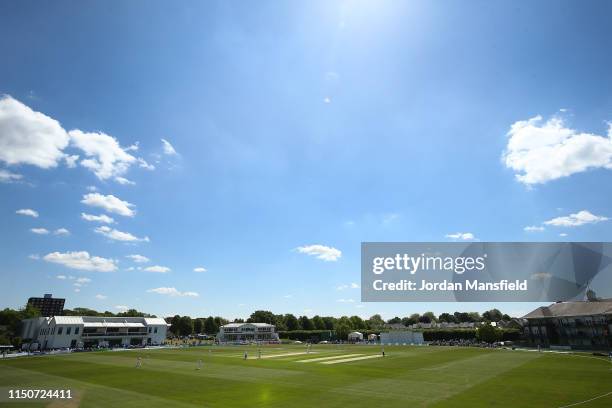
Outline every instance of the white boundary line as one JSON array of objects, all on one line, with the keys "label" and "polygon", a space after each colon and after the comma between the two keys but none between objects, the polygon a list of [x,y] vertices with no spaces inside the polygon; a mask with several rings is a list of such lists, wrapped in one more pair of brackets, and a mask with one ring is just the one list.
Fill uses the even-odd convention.
[{"label": "white boundary line", "polygon": [[582,404],[593,401],[597,399],[605,397],[612,394],[612,391],[605,394],[594,397],[590,399],[574,403],[560,407],[558,408],[566,408]]}]

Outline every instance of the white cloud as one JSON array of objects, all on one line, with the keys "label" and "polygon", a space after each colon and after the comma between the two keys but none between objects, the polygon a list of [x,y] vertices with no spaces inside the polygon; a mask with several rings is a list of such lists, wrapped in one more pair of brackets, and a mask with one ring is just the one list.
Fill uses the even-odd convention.
[{"label": "white cloud", "polygon": [[60,229],[56,229],[53,233],[55,235],[70,235],[70,231],[68,229],[64,228],[58,228]]},{"label": "white cloud", "polygon": [[10,183],[15,182],[22,179],[23,177],[21,174],[13,173],[7,170],[1,169],[0,170],[0,182],[3,183]]},{"label": "white cloud", "polygon": [[167,273],[171,271],[171,269],[167,267],[163,266],[155,265],[153,266],[147,267],[143,269],[143,270],[147,272],[160,273]]},{"label": "white cloud", "polygon": [[342,303],[353,303],[355,302],[354,299],[338,299],[337,302]]},{"label": "white cloud", "polygon": [[125,311],[129,309],[129,307],[124,305],[116,305],[115,308],[121,310]]},{"label": "white cloud", "polygon": [[136,183],[130,180],[123,177],[115,177],[115,181],[122,185],[135,185]]},{"label": "white cloud", "polygon": [[145,242],[149,242],[149,238],[145,236],[144,238],[139,238],[135,236],[130,233],[117,230],[106,226],[95,227],[94,231],[99,234],[103,235],[108,238],[114,240],[126,242],[138,242],[140,241]]},{"label": "white cloud", "polygon": [[161,140],[163,145],[163,150],[164,154],[169,155],[177,155],[177,153],[172,144],[165,139],[162,138]]},{"label": "white cloud", "polygon": [[150,293],[155,293],[163,295],[173,296],[186,297],[198,297],[199,295],[198,293],[190,291],[185,292],[181,292],[176,289],[177,288],[171,287],[158,287],[160,288],[150,289],[146,291]]},{"label": "white cloud", "polygon": [[288,299],[292,298],[292,295],[288,294],[286,295],[285,295],[282,297]]},{"label": "white cloud", "polygon": [[137,159],[122,148],[116,138],[103,133],[86,132],[76,129],[68,132],[73,145],[81,150],[85,153],[86,159],[81,160],[80,164],[84,167],[92,171],[99,179],[104,180],[123,175]]},{"label": "white cloud", "polygon": [[[123,149],[115,137],[99,132],[86,132],[76,129],[67,132],[57,120],[38,112],[9,96],[0,97],[0,161],[10,165],[18,165],[25,164],[32,165],[45,169],[56,167],[63,160],[68,168],[74,168],[80,159],[80,165],[92,171],[98,178],[103,180],[114,178],[120,183],[131,183],[126,179],[122,177],[134,162],[145,168],[154,169],[143,159],[134,157],[128,152],[139,150],[136,144]],[[0,182],[11,182],[21,179],[21,175],[9,172],[5,170],[0,170]],[[79,155],[65,153],[65,149],[70,146],[79,149],[85,154],[82,160]]]},{"label": "white cloud", "polygon": [[586,224],[592,224],[608,220],[608,218],[604,216],[598,216],[593,214],[586,210],[582,210],[577,213],[571,214],[568,216],[557,217],[550,220],[544,222],[544,224],[553,226],[562,227],[573,227],[580,226]]},{"label": "white cloud", "polygon": [[459,232],[451,234],[446,234],[445,237],[448,238],[456,240],[463,240],[465,241],[476,240],[476,238],[473,233],[468,232],[462,233],[463,232]]},{"label": "white cloud", "polygon": [[391,224],[400,219],[400,214],[394,213],[390,213],[386,214],[383,214],[382,219],[382,223],[383,225],[387,225]]},{"label": "white cloud", "polygon": [[341,256],[341,251],[335,248],[322,245],[318,244],[303,246],[296,248],[298,252],[313,256],[319,259],[326,261],[337,261]]},{"label": "white cloud", "polygon": [[16,211],[16,214],[37,218],[39,217],[39,213],[36,211],[32,209],[20,209]]},{"label": "white cloud", "polygon": [[126,258],[128,258],[137,263],[146,263],[150,261],[150,259],[145,256],[137,254],[133,254],[129,255],[126,255]]},{"label": "white cloud", "polygon": [[76,167],[76,163],[78,160],[80,156],[78,155],[65,155],[64,158],[64,160],[68,168],[74,168]]},{"label": "white cloud", "polygon": [[40,255],[36,254],[32,254],[28,255],[28,258],[34,260],[38,260],[40,259]]},{"label": "white cloud", "polygon": [[562,237],[566,237],[569,235],[566,233],[560,233],[559,236]]},{"label": "white cloud", "polygon": [[74,292],[79,293],[80,291],[80,287],[79,289],[78,287],[74,289]]},{"label": "white cloud", "polygon": [[354,283],[338,285],[336,289],[340,291],[348,289],[359,289],[360,287],[358,284],[353,282]]},{"label": "white cloud", "polygon": [[32,228],[29,230],[33,233],[40,235],[45,235],[50,233],[50,231],[45,228]]},{"label": "white cloud", "polygon": [[116,260],[94,256],[90,256],[88,252],[84,251],[76,251],[74,252],[65,252],[67,253],[53,252],[45,255],[43,259],[48,262],[60,264],[72,269],[103,272],[111,272],[117,269]]},{"label": "white cloud", "polygon": [[84,220],[92,222],[98,222],[102,223],[111,224],[115,222],[113,218],[103,214],[98,215],[94,215],[85,213],[81,213],[81,218]]},{"label": "white cloud", "polygon": [[207,272],[207,269],[203,267],[197,267],[192,270],[195,272]]},{"label": "white cloud", "polygon": [[100,294],[96,294],[95,297],[96,299],[101,300],[107,299],[107,296],[105,295]]},{"label": "white cloud", "polygon": [[539,184],[596,168],[612,169],[612,123],[609,127],[607,136],[588,133],[581,133],[566,126],[563,119],[559,117],[554,117],[544,122],[542,116],[537,116],[528,120],[515,122],[508,133],[508,142],[503,157],[506,166],[516,172],[516,178],[521,182],[528,185]]},{"label": "white cloud", "polygon": [[150,171],[155,170],[155,166],[147,162],[142,158],[138,158],[138,161],[139,167],[143,168]]},{"label": "white cloud", "polygon": [[90,185],[91,186],[87,186],[86,189],[91,192],[95,192],[99,190],[98,189],[96,186]]},{"label": "white cloud", "polygon": [[68,278],[64,275],[57,275],[56,278],[62,280],[64,280]]},{"label": "white cloud", "polygon": [[59,122],[39,112],[35,112],[27,106],[9,96],[0,97],[0,161],[10,165],[30,164],[45,169],[56,167],[64,157],[63,149],[69,144],[69,136]]},{"label": "white cloud", "polygon": [[522,229],[526,232],[541,232],[545,230],[545,228],[541,226],[527,226]]},{"label": "white cloud", "polygon": [[323,99],[324,103],[329,104],[331,103],[331,99],[328,97],[326,97]]},{"label": "white cloud", "polygon": [[126,201],[121,200],[113,195],[104,195],[97,193],[90,193],[83,196],[81,203],[94,207],[102,208],[106,211],[128,217],[132,217],[135,215],[135,211],[130,207],[134,207],[134,205]]}]

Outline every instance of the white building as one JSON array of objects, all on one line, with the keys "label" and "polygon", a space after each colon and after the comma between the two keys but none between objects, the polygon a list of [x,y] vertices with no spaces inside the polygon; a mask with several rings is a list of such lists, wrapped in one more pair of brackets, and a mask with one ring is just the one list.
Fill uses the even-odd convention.
[{"label": "white building", "polygon": [[163,318],[126,317],[52,316],[22,320],[22,339],[29,339],[31,345],[37,344],[37,348],[44,349],[104,347],[117,347],[133,345],[158,345],[165,342],[168,326]]},{"label": "white building", "polygon": [[267,342],[278,341],[279,339],[278,335],[275,331],[275,326],[267,323],[230,323],[220,327],[220,331],[217,336],[219,342],[257,341]]},{"label": "white building", "polygon": [[355,331],[348,334],[348,341],[351,342],[355,343],[356,342],[362,342],[364,337],[362,333],[358,332]]}]

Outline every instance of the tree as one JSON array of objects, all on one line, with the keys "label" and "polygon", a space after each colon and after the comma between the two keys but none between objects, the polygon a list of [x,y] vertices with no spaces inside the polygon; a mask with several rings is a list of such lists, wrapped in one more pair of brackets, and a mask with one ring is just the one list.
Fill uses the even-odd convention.
[{"label": "tree", "polygon": [[375,314],[368,319],[368,323],[371,329],[373,330],[377,330],[383,328],[385,323],[380,314]]},{"label": "tree", "polygon": [[458,323],[471,322],[469,313],[464,312],[455,312],[454,315],[455,318]]},{"label": "tree", "polygon": [[348,335],[352,329],[352,328],[350,324],[350,320],[345,316],[344,316],[339,319],[338,320],[335,326],[335,330],[337,338],[343,340],[347,339]]},{"label": "tree", "polygon": [[333,317],[329,316],[327,316],[322,318],[323,321],[325,326],[325,330],[334,330],[335,324],[337,319]]},{"label": "tree", "polygon": [[[140,312],[135,309],[128,309],[127,311],[119,313],[115,316],[120,317],[155,317],[155,316]],[[99,314],[97,311],[96,314],[97,312],[99,316]]]},{"label": "tree", "polygon": [[362,318],[361,317],[354,315],[349,318],[351,325],[353,329],[366,329],[366,325]]},{"label": "tree", "polygon": [[36,318],[41,316],[41,313],[39,309],[28,303],[21,311],[20,309],[20,319],[24,320],[22,319]]},{"label": "tree", "polygon": [[402,323],[406,326],[407,326],[418,323],[420,318],[420,316],[418,313],[414,313],[407,317],[406,317],[402,319]]},{"label": "tree", "polygon": [[470,312],[468,313],[471,322],[478,322],[482,321],[482,319],[481,315],[477,312]]},{"label": "tree", "polygon": [[192,334],[193,332],[193,326],[192,319],[188,316],[182,316],[179,321],[179,325],[178,329],[181,336],[187,336]]},{"label": "tree", "polygon": [[213,335],[218,333],[219,329],[219,327],[216,322],[214,318],[210,316],[205,319],[204,324],[204,332],[209,335]]},{"label": "tree", "polygon": [[488,323],[481,326],[477,329],[476,336],[478,340],[488,343],[492,343],[501,340],[501,331],[497,329]]},{"label": "tree", "polygon": [[303,330],[313,330],[314,328],[314,326],[312,322],[308,317],[304,315],[299,318],[300,325]]},{"label": "tree", "polygon": [[425,314],[424,314],[420,316],[419,321],[421,323],[431,323],[432,321],[430,316]]},{"label": "tree", "polygon": [[202,333],[204,324],[203,323],[203,319],[198,318],[193,321],[193,327],[194,333],[198,334]]},{"label": "tree", "polygon": [[427,323],[436,322],[438,320],[436,316],[433,312],[430,311],[426,312],[421,316],[426,318],[430,321]]},{"label": "tree", "polygon": [[174,335],[178,336],[180,333],[180,316],[178,315],[172,316],[170,330]]},{"label": "tree", "polygon": [[299,322],[295,316],[291,314],[286,314],[285,317],[285,323],[288,331],[299,330],[300,328]]},{"label": "tree", "polygon": [[502,314],[499,310],[494,308],[485,312],[482,314],[482,318],[484,321],[493,322],[497,322],[501,320],[502,320]]},{"label": "tree", "polygon": [[284,315],[280,314],[274,316],[275,318],[276,324],[275,322],[276,330],[279,331],[286,331],[287,329],[285,321]]},{"label": "tree", "polygon": [[457,323],[457,320],[454,315],[452,315],[448,313],[441,313],[438,318],[440,322],[453,323]]},{"label": "tree", "polygon": [[256,310],[258,311],[253,312],[247,320],[247,322],[252,323],[266,323],[275,325],[276,324],[276,320],[275,316],[272,312],[268,311],[260,310]]},{"label": "tree", "polygon": [[402,323],[402,319],[396,316],[396,317],[393,318],[388,320],[387,323],[390,324],[397,324]]},{"label": "tree", "polygon": [[315,330],[325,330],[327,329],[324,321],[320,316],[316,315],[311,319],[314,326]]}]

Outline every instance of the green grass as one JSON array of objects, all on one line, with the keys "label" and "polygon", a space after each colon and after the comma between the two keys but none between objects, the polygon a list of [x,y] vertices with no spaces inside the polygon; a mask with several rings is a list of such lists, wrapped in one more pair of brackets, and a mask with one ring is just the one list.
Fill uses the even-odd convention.
[{"label": "green grass", "polygon": [[[612,364],[605,359],[590,356],[488,349],[433,347],[386,347],[387,357],[334,364],[318,362],[297,362],[306,359],[349,354],[375,354],[381,352],[378,346],[314,346],[312,354],[257,359],[256,347],[248,346],[82,353],[0,360],[0,406],[31,407],[45,406],[120,407],[308,407],[344,407],[350,404],[355,406],[386,407],[430,406],[435,407],[558,407],[586,400],[612,391]],[[8,388],[33,389],[71,389],[76,398],[67,403],[43,401],[10,403],[6,398]],[[263,356],[305,351],[305,346],[282,345],[263,347]],[[612,407],[612,394],[577,406],[580,407]],[[136,356],[144,356],[143,368],[135,369]],[[203,370],[195,370],[198,358],[204,361]],[[250,358],[245,361],[240,357],[246,349]]]}]

